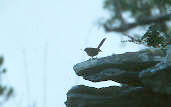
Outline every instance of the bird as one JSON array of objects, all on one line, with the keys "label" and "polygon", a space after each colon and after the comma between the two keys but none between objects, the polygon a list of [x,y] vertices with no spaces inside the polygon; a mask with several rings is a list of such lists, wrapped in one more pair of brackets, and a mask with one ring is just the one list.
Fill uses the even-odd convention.
[{"label": "bird", "polygon": [[100,50],[100,48],[103,44],[105,42],[106,38],[104,38],[100,43],[97,48],[93,48],[89,47],[90,48],[85,48],[84,50],[87,54],[89,56],[93,59],[94,56],[98,55],[99,52],[103,52]]}]

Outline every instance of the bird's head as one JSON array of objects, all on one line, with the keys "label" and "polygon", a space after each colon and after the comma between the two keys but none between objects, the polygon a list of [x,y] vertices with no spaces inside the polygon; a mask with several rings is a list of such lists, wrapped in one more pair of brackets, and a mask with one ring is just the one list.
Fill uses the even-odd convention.
[{"label": "bird's head", "polygon": [[85,48],[84,50],[86,53],[89,49],[90,48]]}]

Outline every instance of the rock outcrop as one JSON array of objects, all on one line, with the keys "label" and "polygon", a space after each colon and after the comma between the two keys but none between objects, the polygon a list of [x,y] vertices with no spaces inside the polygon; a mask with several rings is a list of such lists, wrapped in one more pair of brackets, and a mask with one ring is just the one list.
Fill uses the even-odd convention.
[{"label": "rock outcrop", "polygon": [[90,87],[82,85],[75,86],[67,92],[67,100],[65,103],[67,107],[127,107],[170,107],[171,103],[170,101],[171,99],[171,46],[168,46],[167,52],[159,49],[148,49],[142,50],[138,52],[129,52],[122,54],[118,54],[97,59],[93,59],[83,62],[79,63],[74,66],[74,70],[78,76],[82,76],[85,79],[89,81],[96,82],[111,80],[117,82],[121,84],[121,86],[113,86],[102,88],[98,88]]}]

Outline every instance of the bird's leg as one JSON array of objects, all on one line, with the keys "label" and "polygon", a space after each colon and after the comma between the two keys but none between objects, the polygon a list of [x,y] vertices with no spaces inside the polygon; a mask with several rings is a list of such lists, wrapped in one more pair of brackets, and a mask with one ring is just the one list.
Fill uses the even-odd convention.
[{"label": "bird's leg", "polygon": [[92,56],[92,59],[97,59],[97,56]]},{"label": "bird's leg", "polygon": [[91,58],[92,61],[94,59],[92,55]]},{"label": "bird's leg", "polygon": [[93,60],[93,57],[92,57],[88,60]]}]

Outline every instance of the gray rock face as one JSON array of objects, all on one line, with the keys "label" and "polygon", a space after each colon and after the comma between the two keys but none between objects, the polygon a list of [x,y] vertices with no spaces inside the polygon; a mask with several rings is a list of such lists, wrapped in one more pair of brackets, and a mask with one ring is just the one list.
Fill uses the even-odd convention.
[{"label": "gray rock face", "polygon": [[132,85],[142,85],[140,80],[138,76],[140,71],[144,69],[146,69],[153,66],[161,61],[164,56],[164,54],[161,50],[157,49],[155,50],[145,50],[137,52],[128,52],[124,54],[114,55],[98,59],[92,60],[90,60],[76,64],[73,68],[77,75],[81,76],[85,79],[93,82],[97,82],[101,81],[112,80],[121,83]]},{"label": "gray rock face", "polygon": [[171,96],[171,77],[170,79],[171,75],[171,66],[168,66],[168,64],[160,64],[156,65],[156,66],[146,70],[142,71],[139,76],[142,82],[145,86],[150,88],[155,92],[157,92],[163,94],[170,94]]},{"label": "gray rock face", "polygon": [[167,52],[167,57],[164,52],[159,49],[148,49],[137,52],[129,52],[122,54],[114,55],[102,58],[90,60],[76,64],[73,68],[77,75],[82,77],[87,80],[94,82],[98,82],[103,81],[110,80],[121,83],[121,87],[113,86],[108,87],[104,88],[96,88],[80,85],[74,87],[68,91],[67,96],[67,100],[65,103],[67,107],[170,107],[171,103],[171,62],[171,49],[169,45]]},{"label": "gray rock face", "polygon": [[165,94],[171,95],[171,62],[170,64],[171,56],[170,58],[171,54],[171,46],[169,46],[167,52],[167,56],[162,60],[164,61],[162,61],[153,67],[150,68],[142,71],[141,73],[140,71],[139,77],[142,82],[145,86],[150,88],[155,92]]},{"label": "gray rock face", "polygon": [[80,85],[81,86],[76,86],[70,90],[69,91],[67,94],[67,101],[64,103],[68,106],[66,107],[170,107],[171,102],[168,100],[171,100],[171,97],[167,97],[164,95],[160,94],[156,94],[151,91],[151,90],[143,88],[144,87],[119,87],[113,86],[105,88],[99,88],[99,89],[91,87]]}]

